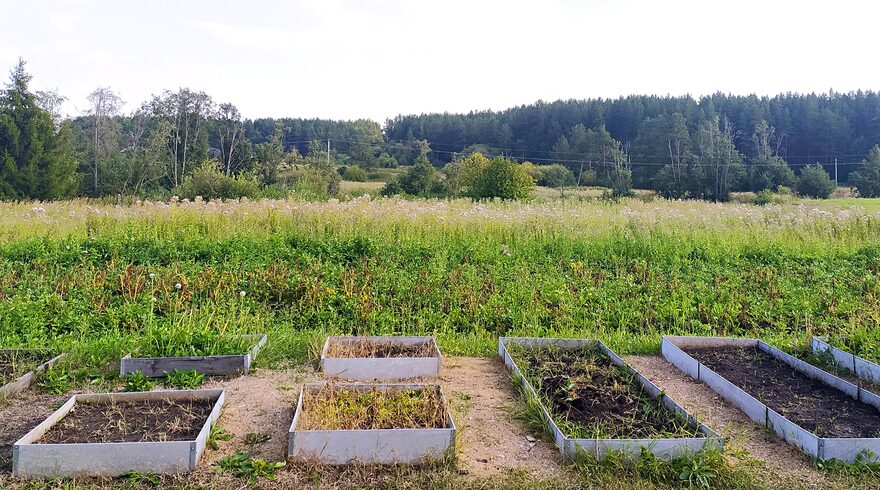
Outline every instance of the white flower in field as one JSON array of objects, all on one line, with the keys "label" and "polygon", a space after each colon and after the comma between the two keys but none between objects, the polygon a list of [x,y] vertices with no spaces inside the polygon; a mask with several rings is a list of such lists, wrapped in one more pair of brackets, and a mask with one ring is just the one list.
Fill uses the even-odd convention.
[{"label": "white flower in field", "polygon": [[155,273],[150,273],[149,276],[150,280],[155,279],[156,275]]},{"label": "white flower in field", "polygon": [[242,290],[239,294],[242,298],[246,296],[246,292]]},{"label": "white flower in field", "polygon": [[158,301],[158,297],[157,299],[154,295],[152,298],[151,296],[151,301],[155,303],[156,302]]},{"label": "white flower in field", "polygon": [[509,247],[505,244],[500,245],[501,253],[507,256],[511,256],[512,254],[510,251]]},{"label": "white flower in field", "polygon": [[180,283],[176,283],[175,286],[176,289],[179,290],[182,288],[182,284]]},{"label": "white flower in field", "polygon": [[66,247],[66,250],[70,250],[70,246],[68,244]]}]

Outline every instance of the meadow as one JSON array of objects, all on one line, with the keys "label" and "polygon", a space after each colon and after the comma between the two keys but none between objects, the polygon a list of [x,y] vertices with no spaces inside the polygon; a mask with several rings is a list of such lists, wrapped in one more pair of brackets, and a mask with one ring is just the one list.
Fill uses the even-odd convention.
[{"label": "meadow", "polygon": [[224,338],[242,333],[269,333],[271,341],[260,361],[269,366],[304,363],[314,342],[326,333],[367,334],[436,334],[445,354],[492,355],[498,335],[597,337],[623,353],[657,353],[661,334],[758,336],[789,350],[805,349],[810,335],[827,335],[861,355],[876,358],[880,352],[878,295],[880,291],[880,216],[857,207],[822,210],[806,205],[758,206],[682,201],[558,201],[518,203],[362,198],[345,201],[140,202],[122,207],[81,201],[0,206],[0,347],[47,347],[68,352],[79,372],[97,372],[126,352],[150,350],[158,338],[205,336],[223,350]]}]

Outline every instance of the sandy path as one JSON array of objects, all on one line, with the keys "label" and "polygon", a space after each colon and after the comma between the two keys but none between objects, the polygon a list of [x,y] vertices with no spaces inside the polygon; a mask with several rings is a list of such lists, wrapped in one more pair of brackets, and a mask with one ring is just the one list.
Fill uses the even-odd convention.
[{"label": "sandy path", "polygon": [[763,468],[755,468],[762,474],[769,488],[779,485],[801,488],[827,488],[832,485],[821,472],[817,471],[802,452],[755,424],[741,411],[724,400],[706,385],[691,378],[659,356],[629,356],[624,360],[663,390],[678,403],[727,439],[727,452],[732,458],[745,459],[752,458],[759,461]]}]

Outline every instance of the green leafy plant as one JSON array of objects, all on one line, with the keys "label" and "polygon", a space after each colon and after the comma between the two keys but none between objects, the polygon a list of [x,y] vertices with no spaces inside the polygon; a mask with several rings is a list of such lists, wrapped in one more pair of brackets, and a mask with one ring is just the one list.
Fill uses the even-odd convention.
[{"label": "green leafy plant", "polygon": [[137,485],[144,485],[159,486],[162,481],[160,475],[149,473],[142,473],[134,471],[130,471],[120,477],[124,479],[130,484]]},{"label": "green leafy plant", "polygon": [[269,480],[274,480],[276,471],[286,466],[286,462],[270,462],[260,458],[252,458],[249,454],[243,453],[236,453],[236,454],[225,457],[218,461],[218,466],[220,470],[230,473],[238,477],[246,478],[253,482],[260,478],[265,478]]},{"label": "green leafy plant", "polygon": [[209,436],[207,442],[208,447],[214,450],[219,450],[219,445],[217,441],[229,441],[234,437],[216,424],[211,426]]},{"label": "green leafy plant", "polygon": [[168,374],[165,379],[165,386],[184,390],[195,389],[201,386],[205,379],[204,375],[195,370],[183,370],[175,369],[173,373]]},{"label": "green leafy plant", "polygon": [[149,391],[154,387],[154,382],[143,374],[141,370],[135,372],[126,376],[126,380],[122,391],[129,392],[144,392]]},{"label": "green leafy plant", "polygon": [[51,366],[39,375],[38,385],[43,392],[60,395],[68,392],[70,388],[71,377],[68,371],[61,367]]}]

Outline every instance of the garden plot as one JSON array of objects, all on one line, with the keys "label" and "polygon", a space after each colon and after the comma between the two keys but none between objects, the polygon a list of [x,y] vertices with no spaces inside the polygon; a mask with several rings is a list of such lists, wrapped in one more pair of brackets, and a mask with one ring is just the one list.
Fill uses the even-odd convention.
[{"label": "garden plot", "polygon": [[366,337],[330,336],[326,341],[321,354],[321,369],[327,377],[361,381],[384,380],[396,380],[414,378],[428,378],[440,376],[441,355],[434,338],[430,336],[380,336]]},{"label": "garden plot", "polygon": [[860,459],[876,459],[880,453],[880,397],[756,339],[743,339],[700,337],[664,337],[662,343],[663,355],[667,360],[692,377],[702,381],[744,412],[754,421],[771,429],[782,438],[819,460],[836,459],[850,463]]},{"label": "garden plot", "polygon": [[302,388],[288,438],[288,456],[293,459],[330,465],[365,464],[416,464],[441,459],[455,444],[455,427],[444,396],[438,385],[424,385],[310,384]]},{"label": "garden plot", "polygon": [[207,376],[222,376],[243,374],[248,375],[252,361],[267,341],[267,335],[245,335],[233,342],[233,349],[240,347],[244,353],[228,355],[208,355],[169,357],[153,357],[133,358],[128,354],[120,360],[120,376],[125,376],[139,371],[146,377],[163,377],[176,371],[194,371]]},{"label": "garden plot", "polygon": [[50,350],[44,349],[9,349],[0,351],[0,399],[11,396],[29,387],[33,380],[35,373],[45,370],[60,359],[61,355],[53,356]]},{"label": "garden plot", "polygon": [[131,472],[163,474],[176,474],[193,470],[205,449],[212,425],[218,419],[226,394],[221,390],[197,390],[193,391],[180,391],[75,395],[47,419],[15,443],[13,447],[13,475],[25,478],[45,477],[118,476]]},{"label": "garden plot", "polygon": [[581,451],[602,459],[612,451],[636,459],[646,449],[663,460],[690,454],[705,448],[723,448],[723,440],[718,434],[699,422],[653,384],[634,370],[602,343],[594,340],[578,339],[500,338],[499,353],[512,374],[519,379],[526,395],[539,402],[541,414],[564,458],[572,459]]}]

